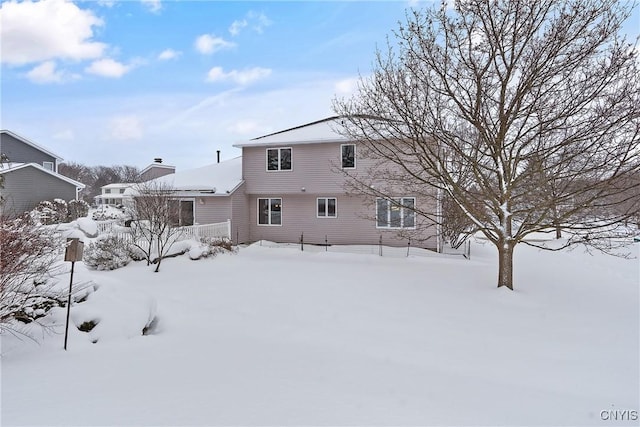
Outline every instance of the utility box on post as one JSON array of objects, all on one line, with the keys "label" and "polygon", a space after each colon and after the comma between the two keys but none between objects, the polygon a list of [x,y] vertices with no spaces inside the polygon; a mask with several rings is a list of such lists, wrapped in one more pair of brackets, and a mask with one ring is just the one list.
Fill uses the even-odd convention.
[{"label": "utility box on post", "polygon": [[67,245],[65,253],[65,261],[76,262],[82,260],[83,254],[83,249],[84,243],[77,238],[67,238]]}]

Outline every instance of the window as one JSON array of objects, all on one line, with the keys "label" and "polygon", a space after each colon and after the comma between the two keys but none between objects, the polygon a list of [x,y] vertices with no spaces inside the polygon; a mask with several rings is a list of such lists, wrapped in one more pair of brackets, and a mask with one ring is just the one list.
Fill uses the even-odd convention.
[{"label": "window", "polygon": [[282,225],[282,199],[278,198],[258,198],[258,225]]},{"label": "window", "polygon": [[376,226],[379,228],[415,228],[415,198],[411,197],[404,197],[406,198],[388,199],[384,199],[378,198],[376,201]]},{"label": "window", "polygon": [[275,148],[273,149],[267,149],[267,171],[275,171],[292,170],[292,148]]},{"label": "window", "polygon": [[337,198],[317,198],[317,218],[334,218],[337,216],[336,213]]},{"label": "window", "polygon": [[341,147],[341,163],[343,169],[352,169],[356,167],[355,152],[356,151],[355,144],[342,144]]},{"label": "window", "polygon": [[181,200],[173,199],[168,201],[170,210],[169,214],[170,220],[171,225],[176,226],[190,226],[194,224],[194,200]]},{"label": "window", "polygon": [[52,162],[44,161],[43,163],[43,167],[48,170],[51,171],[55,170],[54,169],[54,163]]},{"label": "window", "polygon": [[111,192],[111,189],[105,189],[105,193],[108,194],[112,193]]},{"label": "window", "polygon": [[124,194],[125,190],[126,189],[122,188],[120,190],[119,188],[119,193],[122,194]]}]

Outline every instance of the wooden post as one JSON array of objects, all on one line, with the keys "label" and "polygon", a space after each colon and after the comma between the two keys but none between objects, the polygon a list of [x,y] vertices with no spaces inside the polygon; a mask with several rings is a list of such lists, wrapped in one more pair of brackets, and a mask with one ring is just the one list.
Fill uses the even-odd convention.
[{"label": "wooden post", "polygon": [[67,238],[67,246],[65,252],[65,261],[71,261],[71,271],[67,306],[67,310],[65,330],[64,348],[65,352],[67,350],[68,334],[70,315],[70,311],[72,292],[72,288],[75,262],[82,260],[84,244],[77,238]]}]

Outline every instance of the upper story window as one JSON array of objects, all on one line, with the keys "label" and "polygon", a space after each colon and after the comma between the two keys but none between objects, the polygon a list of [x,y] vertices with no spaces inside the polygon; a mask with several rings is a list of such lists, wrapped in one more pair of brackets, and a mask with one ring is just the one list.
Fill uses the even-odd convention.
[{"label": "upper story window", "polygon": [[292,170],[292,148],[271,148],[267,150],[267,171],[279,171]]},{"label": "upper story window", "polygon": [[356,149],[355,144],[341,144],[341,164],[343,169],[352,169],[356,167]]},{"label": "upper story window", "polygon": [[52,162],[44,161],[43,163],[43,167],[48,170],[51,171],[55,170],[54,169],[54,163]]},{"label": "upper story window", "polygon": [[124,190],[126,189],[122,188],[120,190],[119,188],[119,193],[122,194],[126,191]]},{"label": "upper story window", "polygon": [[376,201],[376,226],[379,228],[415,228],[415,197],[405,197],[403,198],[386,199],[378,198]]},{"label": "upper story window", "polygon": [[111,189],[106,189],[104,190],[106,194],[110,194],[111,193]]}]

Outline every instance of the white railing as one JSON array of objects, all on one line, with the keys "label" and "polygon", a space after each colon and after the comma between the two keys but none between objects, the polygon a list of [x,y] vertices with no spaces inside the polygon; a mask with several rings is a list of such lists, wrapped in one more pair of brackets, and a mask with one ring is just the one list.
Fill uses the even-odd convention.
[{"label": "white railing", "polygon": [[231,220],[227,220],[226,222],[198,225],[179,227],[182,232],[180,238],[177,240],[184,240],[193,239],[197,240],[204,237],[209,238],[224,238],[231,239]]},{"label": "white railing", "polygon": [[104,234],[113,231],[115,225],[119,223],[121,221],[117,220],[107,220],[103,221],[96,221],[98,229],[98,234]]}]

